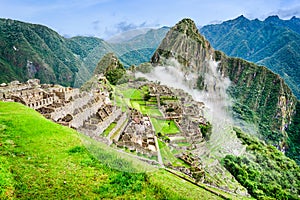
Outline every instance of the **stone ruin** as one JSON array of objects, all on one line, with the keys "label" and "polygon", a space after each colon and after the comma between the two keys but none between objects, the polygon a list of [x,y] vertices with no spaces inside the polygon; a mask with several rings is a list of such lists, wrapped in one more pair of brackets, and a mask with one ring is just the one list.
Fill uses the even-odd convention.
[{"label": "stone ruin", "polygon": [[183,153],[177,156],[177,157],[186,163],[189,167],[182,167],[178,170],[193,178],[198,182],[204,182],[205,178],[205,172],[200,158],[194,155],[186,153]]},{"label": "stone ruin", "polygon": [[19,102],[27,106],[36,110],[45,116],[46,118],[51,119],[55,122],[76,129],[89,125],[92,126],[96,118],[98,120],[98,124],[105,121],[110,118],[116,118],[119,112],[115,112],[116,108],[112,104],[109,98],[109,93],[104,90],[93,90],[90,92],[80,92],[79,88],[64,87],[59,85],[47,84],[40,84],[39,79],[30,79],[25,83],[21,83],[18,81],[14,81],[8,84],[0,84],[0,100],[7,101]]},{"label": "stone ruin", "polygon": [[[167,135],[171,138],[171,143],[182,142],[187,142],[192,144],[192,148],[196,148],[196,145],[204,141],[199,124],[203,124],[206,125],[207,121],[204,117],[204,113],[203,111],[205,107],[204,103],[193,100],[192,96],[182,90],[178,89],[171,88],[167,86],[151,83],[147,83],[139,87],[147,86],[149,89],[149,96],[157,98],[157,105],[159,109],[163,115],[163,120],[173,120],[176,124],[180,131],[181,132],[174,136],[172,135]],[[185,147],[180,147],[174,143],[173,147],[178,149],[189,150]],[[181,137],[185,138],[180,140],[172,138],[175,138]],[[180,99],[176,98],[180,96]]]},{"label": "stone ruin", "polygon": [[23,84],[18,81],[14,81],[8,84],[1,84],[0,87],[0,100],[5,101],[9,101],[18,102],[23,104],[34,109],[38,109],[44,106],[47,106],[52,104],[59,98],[52,92],[47,92],[47,88],[51,87],[53,85],[40,85],[40,81],[37,79],[30,79],[24,84]]},{"label": "stone ruin", "polygon": [[144,115],[135,109],[131,108],[130,109],[130,114],[128,123],[125,129],[120,136],[120,137],[116,143],[118,147],[125,147],[132,151],[146,155],[150,157],[153,156],[157,156],[157,146],[155,138],[155,132],[149,117]]}]

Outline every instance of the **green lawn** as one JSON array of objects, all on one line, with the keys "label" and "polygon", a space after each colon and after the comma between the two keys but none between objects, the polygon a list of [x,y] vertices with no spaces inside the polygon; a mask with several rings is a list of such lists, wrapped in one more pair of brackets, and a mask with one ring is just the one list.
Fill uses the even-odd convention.
[{"label": "green lawn", "polygon": [[170,150],[168,146],[163,142],[160,140],[158,140],[158,142],[161,154],[163,161],[164,165],[165,164],[169,162],[173,164],[175,166],[185,166],[184,162],[174,156],[174,155]]},{"label": "green lawn", "polygon": [[154,101],[149,101],[145,102],[143,99],[143,93],[144,93],[146,89],[145,90],[146,86],[141,89],[131,89],[133,88],[127,89],[122,89],[115,87],[115,92],[119,95],[115,95],[115,97],[116,105],[120,107],[124,110],[128,107],[134,108],[135,109],[141,112],[142,114],[152,116],[162,116],[161,112],[158,109],[155,105],[157,104],[156,100]]},{"label": "green lawn", "polygon": [[141,91],[136,89],[131,88],[129,89],[123,90],[119,90],[119,92],[123,94],[124,98],[137,99],[142,99],[142,96]]},{"label": "green lawn", "polygon": [[[115,150],[88,138],[67,127],[64,127],[44,118],[40,114],[29,108],[17,103],[8,103],[0,102],[0,199],[200,199],[220,199],[220,198],[206,191],[191,184],[185,182],[170,174],[160,170],[155,170],[150,166],[140,161],[133,158],[129,158]],[[146,171],[146,173],[130,173],[131,170],[137,172]],[[119,171],[115,169],[121,169],[124,171]]]},{"label": "green lawn", "polygon": [[106,137],[107,137],[111,130],[115,127],[117,123],[115,122],[112,123],[104,130],[102,134]]},{"label": "green lawn", "polygon": [[192,145],[190,143],[186,142],[180,142],[175,144],[179,145],[177,146],[183,147],[184,146],[189,147]]},{"label": "green lawn", "polygon": [[159,132],[163,134],[174,134],[179,133],[179,130],[177,126],[173,120],[163,120],[152,118],[151,117],[151,121],[155,129],[156,133],[160,133]]}]

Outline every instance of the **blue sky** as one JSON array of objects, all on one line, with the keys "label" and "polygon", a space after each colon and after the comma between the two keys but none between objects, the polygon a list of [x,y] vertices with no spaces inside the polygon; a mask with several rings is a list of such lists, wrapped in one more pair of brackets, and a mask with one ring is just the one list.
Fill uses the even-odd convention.
[{"label": "blue sky", "polygon": [[199,27],[211,23],[218,23],[243,15],[251,19],[257,18],[261,20],[265,19],[268,15],[278,15],[283,19],[288,19],[294,16],[300,17],[300,0],[0,0],[0,17],[20,20],[26,22],[42,24],[48,26],[64,36],[74,36],[78,35],[95,36],[102,38],[108,38],[116,34],[129,30],[138,28],[151,27],[172,26],[183,18],[188,17],[194,20]]}]

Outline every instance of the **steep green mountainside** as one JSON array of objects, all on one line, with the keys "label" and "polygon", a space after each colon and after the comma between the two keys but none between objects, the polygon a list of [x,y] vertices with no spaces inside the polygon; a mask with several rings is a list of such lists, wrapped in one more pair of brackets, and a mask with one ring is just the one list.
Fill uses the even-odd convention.
[{"label": "steep green mountainside", "polygon": [[169,29],[168,27],[161,27],[163,28],[155,29],[151,29],[147,32],[145,34],[141,34],[133,38],[128,41],[120,43],[115,43],[111,44],[114,48],[116,54],[124,64],[125,66],[138,65],[145,62],[149,62],[151,57],[165,36]]},{"label": "steep green mountainside", "polygon": [[203,27],[199,30],[210,42],[214,48],[223,51],[229,56],[238,57],[254,62],[260,65],[264,65],[282,77],[290,87],[298,98],[300,98],[300,51],[299,42],[300,44],[300,19],[295,17],[294,17],[289,20],[282,20],[277,17],[279,16],[271,16],[262,21],[256,20],[250,20],[242,16],[241,16],[233,20],[226,21],[221,24],[209,25]]},{"label": "steep green mountainside", "polygon": [[111,160],[112,163],[134,168],[135,166],[125,158],[120,159],[114,150],[99,143],[91,140],[69,128],[59,125],[47,120],[38,113],[29,108],[17,103],[0,102],[0,195],[0,199],[200,199],[219,199],[221,198],[176,177],[165,171],[157,169],[149,172],[133,173],[122,171],[118,171],[108,167],[104,160]]},{"label": "steep green mountainside", "polygon": [[[75,42],[80,46],[76,46],[73,52],[80,56],[80,57],[83,62],[87,67],[90,72],[93,72],[95,67],[99,61],[106,53],[113,52],[120,60],[126,68],[132,65],[138,65],[144,62],[149,62],[150,59],[154,52],[169,29],[168,27],[163,27],[159,29],[151,29],[145,33],[136,36],[128,40],[122,42],[114,43],[116,42],[111,43],[98,39],[90,37],[79,37],[71,38],[70,40]],[[82,52],[87,52],[88,54],[82,56],[78,53]]]},{"label": "steep green mountainside", "polygon": [[258,199],[264,199],[268,196],[277,199],[299,199],[300,189],[300,168],[294,161],[287,157],[281,152],[277,150],[274,146],[266,145],[257,139],[249,136],[237,129],[235,129],[237,136],[246,146],[246,151],[252,154],[252,156],[239,156],[227,155],[222,161],[224,165],[235,177],[242,185],[246,187],[249,193],[254,197]]},{"label": "steep green mountainside", "polygon": [[[212,78],[216,81],[217,76],[225,77],[229,78],[231,83],[229,91],[233,99],[233,108],[235,118],[250,122],[256,126],[259,133],[259,137],[271,144],[278,144],[284,146],[288,136],[285,130],[292,120],[295,113],[295,108],[297,101],[291,90],[281,78],[268,69],[254,64],[238,58],[229,57],[219,51],[215,51],[204,37],[200,35],[193,21],[185,18],[169,31],[152,58],[153,65],[165,65],[167,59],[175,58],[182,65],[181,69],[187,77],[191,73],[194,87],[206,90],[208,84],[205,79],[208,74],[212,74]],[[219,62],[216,71],[213,70],[209,60],[213,59]],[[216,87],[218,83],[216,82],[210,86],[217,92]]]},{"label": "steep green mountainside", "polygon": [[286,155],[294,159],[300,166],[300,153],[299,155],[300,149],[300,109],[300,104],[299,100],[296,106],[296,112],[293,118],[292,122],[289,126],[287,130],[288,136],[289,136],[288,145],[289,148]]},{"label": "steep green mountainside", "polygon": [[72,52],[68,47],[66,40],[54,31],[44,26],[20,22],[15,20],[5,19],[0,19],[0,68],[2,72],[0,78],[0,82],[9,82],[15,80],[24,81],[30,78],[36,78],[40,79],[42,83],[57,83],[68,86],[73,86],[76,80],[86,79],[86,78],[84,73],[77,73],[80,71],[84,71],[82,63]]},{"label": "steep green mountainside", "polygon": [[[89,37],[79,36],[78,37],[74,37],[67,40],[67,44],[70,49],[82,62],[85,67],[87,75],[86,77],[90,78],[93,74],[95,68],[100,59],[107,53],[110,52],[114,52],[113,48],[106,42],[104,40],[97,38],[93,37]],[[78,87],[79,87],[89,79],[85,79],[86,80],[78,82],[73,86]]]},{"label": "steep green mountainside", "polygon": [[67,86],[79,87],[91,77],[98,62],[106,53],[113,52],[118,56],[125,67],[127,67],[149,61],[153,53],[165,35],[169,28],[165,27],[158,29],[149,29],[146,33],[140,34],[128,40],[117,43],[109,43],[101,39],[93,37],[87,37],[79,36],[71,38],[64,38],[54,31],[42,25],[31,24],[9,19],[0,19],[0,68],[2,72],[0,76],[0,82],[9,82],[14,80],[25,81],[31,78],[36,78],[40,79],[42,83],[55,83]]}]

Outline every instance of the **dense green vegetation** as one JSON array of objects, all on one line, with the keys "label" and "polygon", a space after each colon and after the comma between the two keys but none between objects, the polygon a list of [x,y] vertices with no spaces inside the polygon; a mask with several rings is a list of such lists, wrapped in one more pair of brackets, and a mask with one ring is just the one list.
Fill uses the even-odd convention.
[{"label": "dense green vegetation", "polygon": [[222,161],[224,165],[232,174],[248,191],[253,197],[260,199],[266,199],[270,198],[279,199],[299,199],[298,195],[300,195],[300,168],[294,161],[288,158],[281,152],[274,147],[269,145],[266,145],[257,139],[242,132],[238,129],[235,129],[237,136],[247,147],[247,151],[253,155],[248,157],[244,156],[240,156],[227,155]]},{"label": "dense green vegetation", "polygon": [[[261,135],[261,139],[271,143],[278,143],[286,139],[280,128],[282,125],[282,121],[277,118],[282,117],[288,112],[293,113],[295,108],[296,98],[292,93],[292,92],[285,83],[278,75],[271,72],[266,67],[259,67],[253,63],[237,58],[228,58],[221,54],[221,67],[227,72],[230,79],[233,83],[229,89],[231,96],[235,99],[233,107],[234,114],[236,117],[256,125]],[[287,99],[286,109],[285,113],[282,113],[279,107],[279,98],[282,96]]]},{"label": "dense green vegetation", "polygon": [[122,65],[120,65],[118,66],[114,69],[109,70],[104,74],[107,79],[112,85],[117,85],[115,84],[122,83],[124,82],[120,80],[124,80],[125,83],[127,81],[124,79],[126,72],[126,71]]},{"label": "dense green vegetation", "polygon": [[210,136],[212,132],[212,126],[208,121],[207,124],[200,124],[199,126],[202,134],[204,138],[209,139]]},{"label": "dense green vegetation", "polygon": [[[111,167],[103,160],[112,159],[116,159],[112,150],[94,141],[91,146],[90,140],[71,129],[59,125],[47,120],[35,111],[17,103],[8,103],[0,102],[0,195],[0,199],[109,199],[113,198],[120,199],[199,199],[220,199],[206,191],[191,184],[160,170],[151,172],[131,173],[124,171],[118,171]],[[122,163],[134,167],[126,158],[118,158],[114,163]]]},{"label": "dense green vegetation", "polygon": [[124,66],[138,65],[142,63],[149,62],[151,57],[152,57],[153,53],[155,52],[156,48],[146,48],[144,49],[132,50],[128,52],[127,52],[120,56],[120,60],[123,64],[124,62]]},{"label": "dense green vegetation", "polygon": [[9,82],[14,80],[18,80],[23,82],[31,78],[36,78],[40,79],[42,83],[54,83],[69,86],[79,87],[91,77],[98,62],[107,52],[114,52],[121,60],[126,68],[133,64],[139,64],[143,62],[149,61],[153,53],[169,29],[166,27],[150,30],[146,33],[136,36],[129,41],[111,44],[101,39],[93,37],[84,37],[80,36],[71,38],[64,38],[54,31],[44,26],[26,23],[14,20],[6,19],[0,19],[0,25],[1,31],[0,36],[1,42],[0,47],[0,68],[2,72],[0,76],[0,82]]},{"label": "dense green vegetation", "polygon": [[108,53],[104,55],[98,63],[94,71],[94,74],[99,75],[99,74],[103,74],[107,79],[110,83],[110,84],[114,85],[119,84],[123,82],[127,82],[128,80],[126,76],[126,70],[123,66],[123,65],[115,55],[114,53]]},{"label": "dense green vegetation", "polygon": [[30,24],[8,19],[0,19],[0,24],[1,30],[0,37],[1,41],[0,46],[0,70],[6,73],[1,73],[0,78],[0,82],[7,82],[15,80],[24,81],[30,78],[36,78],[40,79],[42,83],[56,83],[68,86],[73,86],[76,81],[80,81],[87,78],[85,73],[76,73],[82,70],[82,63],[71,51],[65,41],[67,40],[54,31],[44,26],[40,25]]},{"label": "dense green vegetation", "polygon": [[287,133],[289,138],[288,139],[287,144],[288,148],[286,154],[288,156],[293,159],[300,165],[300,153],[299,155],[300,149],[300,103],[298,100],[296,107],[296,111],[291,124],[288,126]]},{"label": "dense green vegetation", "polygon": [[300,19],[295,17],[289,20],[282,20],[275,16],[271,16],[262,21],[256,20],[249,20],[243,16],[241,16],[233,20],[226,21],[220,24],[210,25],[202,27],[200,31],[210,42],[214,48],[223,51],[229,56],[238,57],[254,62],[258,64],[267,66],[270,69],[281,76],[286,82],[298,98],[300,98],[300,66],[299,55],[300,49],[299,45],[300,39]]}]

